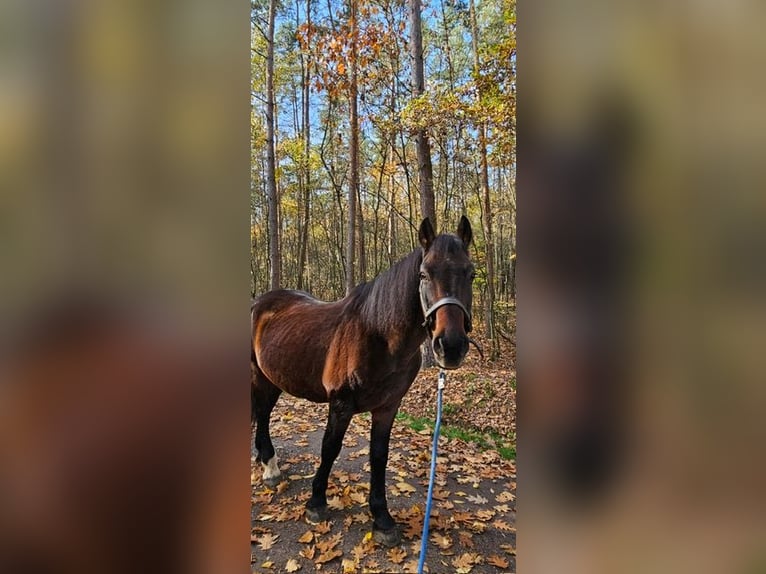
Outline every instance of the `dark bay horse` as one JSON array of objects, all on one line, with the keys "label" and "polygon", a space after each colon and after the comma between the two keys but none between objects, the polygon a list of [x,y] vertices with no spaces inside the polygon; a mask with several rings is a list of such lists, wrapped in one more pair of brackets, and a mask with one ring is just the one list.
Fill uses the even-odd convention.
[{"label": "dark bay horse", "polygon": [[420,344],[429,336],[437,363],[445,369],[459,368],[467,352],[471,327],[472,283],[475,273],[467,251],[473,234],[468,219],[462,216],[456,233],[436,236],[429,219],[425,219],[419,229],[419,247],[372,281],[358,285],[345,299],[332,303],[322,302],[303,292],[288,290],[271,291],[258,298],[252,306],[252,356],[254,371],[252,390],[252,418],[256,425],[255,444],[265,483],[272,486],[279,481],[280,473],[269,431],[270,415],[282,391],[318,403],[329,403],[329,415],[321,450],[321,462],[313,480],[311,497],[306,504],[306,518],[314,523],[327,517],[326,490],[331,467],[341,448],[343,437],[354,413],[371,412],[370,458],[371,472],[369,501],[375,540],[389,546],[399,543],[400,535],[386,504],[385,475],[392,425],[402,399],[414,380],[421,364]]}]

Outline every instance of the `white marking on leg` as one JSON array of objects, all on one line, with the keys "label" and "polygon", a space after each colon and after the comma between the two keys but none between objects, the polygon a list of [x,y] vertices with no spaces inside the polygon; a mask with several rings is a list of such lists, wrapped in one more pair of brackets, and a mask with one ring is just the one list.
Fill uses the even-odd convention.
[{"label": "white marking on leg", "polygon": [[276,452],[273,457],[266,463],[261,463],[263,470],[263,480],[269,480],[274,479],[279,477],[281,473],[278,466],[278,464]]}]

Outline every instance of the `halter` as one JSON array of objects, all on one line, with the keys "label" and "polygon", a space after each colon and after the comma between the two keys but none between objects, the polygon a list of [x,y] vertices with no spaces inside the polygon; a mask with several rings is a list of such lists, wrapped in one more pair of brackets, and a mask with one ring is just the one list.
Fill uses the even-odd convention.
[{"label": "halter", "polygon": [[469,333],[472,329],[472,320],[471,313],[459,299],[452,297],[445,297],[438,300],[429,307],[426,296],[422,288],[422,281],[419,288],[420,301],[424,316],[423,326],[427,328],[429,332],[433,332],[434,322],[434,315],[437,310],[443,306],[452,305],[458,306],[463,312],[465,320],[465,331]]}]

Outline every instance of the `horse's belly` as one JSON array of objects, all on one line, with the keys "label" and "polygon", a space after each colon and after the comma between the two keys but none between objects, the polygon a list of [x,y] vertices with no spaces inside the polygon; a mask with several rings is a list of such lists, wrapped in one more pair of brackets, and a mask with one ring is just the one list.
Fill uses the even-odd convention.
[{"label": "horse's belly", "polygon": [[294,396],[316,402],[328,402],[327,390],[323,387],[321,377],[323,362],[319,364],[319,360],[310,353],[290,351],[276,344],[257,353],[258,367],[273,384],[282,390]]}]

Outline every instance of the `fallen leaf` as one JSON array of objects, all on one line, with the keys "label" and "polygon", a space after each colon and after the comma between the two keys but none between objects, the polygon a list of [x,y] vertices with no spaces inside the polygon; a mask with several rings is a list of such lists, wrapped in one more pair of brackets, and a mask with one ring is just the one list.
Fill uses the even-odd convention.
[{"label": "fallen leaf", "polygon": [[516,551],[515,549],[512,545],[508,544],[501,544],[500,547],[502,549],[507,553],[514,556],[516,555]]},{"label": "fallen leaf", "polygon": [[[408,561],[403,564],[402,569],[403,572],[406,573],[416,574],[418,571],[418,560],[414,559]],[[429,572],[428,564],[424,564],[424,572]]]},{"label": "fallen leaf", "polygon": [[274,535],[270,533],[266,533],[261,536],[258,540],[258,544],[262,550],[267,550],[271,549],[273,545],[278,539],[280,535]]},{"label": "fallen leaf", "polygon": [[302,567],[298,561],[292,558],[287,561],[287,562],[285,566],[285,569],[289,574],[298,570]]},{"label": "fallen leaf", "polygon": [[333,536],[327,538],[317,542],[316,546],[320,553],[328,551],[336,547],[341,541],[342,533],[339,532]]},{"label": "fallen leaf", "polygon": [[476,512],[476,516],[481,520],[486,521],[490,520],[495,514],[495,512],[491,510],[480,510]]},{"label": "fallen leaf", "polygon": [[509,532],[515,531],[515,527],[502,520],[494,520],[491,524],[497,529],[502,531]]},{"label": "fallen leaf", "polygon": [[415,492],[416,488],[409,484],[405,482],[398,482],[395,486],[402,492]]},{"label": "fallen leaf", "polygon": [[473,516],[470,512],[465,512],[459,511],[461,512],[454,512],[451,518],[456,522],[468,523],[473,522]]},{"label": "fallen leaf", "polygon": [[390,549],[387,553],[388,558],[395,564],[400,564],[403,562],[407,555],[406,551],[400,548],[394,548]]},{"label": "fallen leaf", "polygon": [[269,569],[273,568],[274,564],[274,562],[272,561],[267,561],[263,563],[262,562],[261,567],[264,568]]},{"label": "fallen leaf", "polygon": [[314,561],[318,564],[322,564],[330,561],[338,557],[342,556],[343,553],[342,550],[334,548],[320,554]]},{"label": "fallen leaf", "polygon": [[451,547],[453,543],[451,539],[447,536],[443,535],[439,533],[435,533],[431,535],[431,539],[439,548],[443,550],[447,549]]},{"label": "fallen leaf", "polygon": [[496,496],[496,500],[501,503],[509,502],[513,500],[514,499],[514,495],[508,491],[504,491],[502,492]]},{"label": "fallen leaf", "polygon": [[314,526],[314,530],[316,533],[323,534],[330,532],[331,528],[331,524],[328,520],[323,522],[318,523]]},{"label": "fallen leaf", "polygon": [[433,494],[433,499],[439,501],[443,501],[448,499],[450,494],[449,491],[436,488],[435,487]]},{"label": "fallen leaf", "polygon": [[363,542],[352,549],[352,554],[355,560],[359,562],[368,555],[373,548],[372,545]]},{"label": "fallen leaf", "polygon": [[473,535],[464,531],[457,533],[460,540],[460,545],[472,548],[474,547],[474,543],[472,539]]},{"label": "fallen leaf", "polygon": [[356,572],[356,564],[353,560],[347,559],[343,559],[341,565],[343,574],[352,574]]},{"label": "fallen leaf", "polygon": [[298,542],[303,543],[309,543],[313,542],[314,538],[314,533],[310,530],[306,532],[298,539]]},{"label": "fallen leaf", "polygon": [[472,569],[474,565],[474,561],[472,555],[468,553],[464,553],[459,556],[453,559],[451,563],[455,566],[457,574],[465,574],[469,573]]},{"label": "fallen leaf", "polygon": [[468,525],[468,528],[473,532],[478,533],[482,533],[487,529],[487,525],[483,522],[475,521]]},{"label": "fallen leaf", "polygon": [[502,569],[508,568],[509,562],[505,559],[498,555],[492,555],[487,558],[487,563]]},{"label": "fallen leaf", "polygon": [[480,495],[472,495],[467,497],[467,500],[476,504],[486,504],[489,500]]}]

